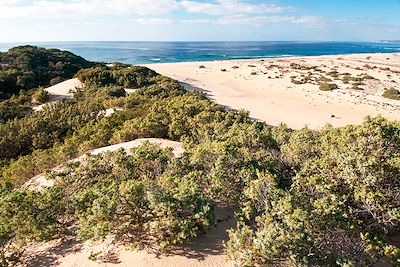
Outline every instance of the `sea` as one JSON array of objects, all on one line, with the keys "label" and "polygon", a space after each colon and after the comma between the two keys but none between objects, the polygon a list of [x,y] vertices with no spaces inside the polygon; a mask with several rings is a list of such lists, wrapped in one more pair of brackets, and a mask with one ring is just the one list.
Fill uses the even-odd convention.
[{"label": "sea", "polygon": [[[276,41],[254,42],[125,42],[52,42],[30,43],[28,44],[48,48],[55,48],[66,50],[83,57],[88,60],[99,62],[119,62],[133,64],[168,63],[205,61],[269,58],[282,57],[336,55],[371,53],[400,53],[400,41],[360,42],[292,42]],[[10,48],[21,45],[25,45],[28,43],[0,43],[0,51],[6,51]]]}]

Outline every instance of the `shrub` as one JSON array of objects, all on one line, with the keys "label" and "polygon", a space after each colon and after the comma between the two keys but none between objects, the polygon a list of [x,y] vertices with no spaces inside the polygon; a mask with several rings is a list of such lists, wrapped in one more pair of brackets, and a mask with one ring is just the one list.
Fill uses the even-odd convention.
[{"label": "shrub", "polygon": [[371,264],[379,258],[396,265],[400,259],[400,248],[392,244],[388,236],[398,233],[400,222],[398,191],[400,187],[397,174],[400,169],[399,159],[400,124],[388,122],[381,118],[368,120],[359,126],[350,126],[337,129],[329,127],[321,131],[316,132],[305,129],[291,133],[285,132],[289,137],[285,137],[281,146],[283,156],[293,163],[296,173],[290,180],[283,180],[281,176],[265,172],[259,174],[258,179],[250,182],[244,192],[241,211],[236,229],[230,231],[226,247],[230,258],[243,266],[264,266],[278,262],[291,263],[295,265],[335,266],[339,262],[362,266]]},{"label": "shrub", "polygon": [[50,97],[48,92],[42,88],[36,91],[33,96],[33,101],[38,104],[42,104],[46,103],[49,99]]},{"label": "shrub", "polygon": [[390,89],[385,90],[384,94],[383,92],[383,97],[395,100],[400,100],[400,91],[394,88],[390,88]]},{"label": "shrub", "polygon": [[52,86],[62,82],[64,80],[60,77],[56,77],[50,80],[50,85]]},{"label": "shrub", "polygon": [[13,192],[9,191],[5,188],[0,188],[0,262],[0,266],[16,266],[28,244],[32,242],[37,242],[49,240],[56,237],[63,231],[63,226],[55,215],[63,209],[59,202],[60,200],[55,192],[48,192],[43,194],[32,192]]},{"label": "shrub", "polygon": [[376,80],[376,78],[367,74],[366,74],[362,77],[363,81],[365,79],[366,80],[370,79],[371,80]]},{"label": "shrub", "polygon": [[89,157],[86,163],[72,165],[60,175],[64,177],[56,183],[55,187],[63,192],[64,203],[71,203],[70,208],[67,212],[79,223],[79,235],[85,239],[100,239],[109,234],[114,234],[117,239],[121,237],[129,237],[138,242],[151,242],[162,250],[167,250],[171,247],[205,232],[213,223],[213,206],[203,193],[197,181],[190,176],[169,176],[167,171],[173,167],[173,155],[170,149],[162,149],[152,144],[146,144],[132,150],[132,155],[128,156],[122,151]]},{"label": "shrub", "polygon": [[359,82],[355,82],[357,83],[353,83],[351,89],[354,90],[365,90],[362,88],[358,86],[363,85],[363,83]]},{"label": "shrub", "polygon": [[76,77],[88,87],[96,87],[115,86],[119,86],[132,89],[139,88],[152,84],[151,78],[155,78],[158,74],[152,70],[145,67],[134,66],[130,67],[116,65],[110,68],[106,67],[96,67],[82,70],[76,74]]},{"label": "shrub", "polygon": [[319,87],[320,90],[323,91],[331,91],[339,88],[338,87],[336,84],[328,83],[321,83]]},{"label": "shrub", "polygon": [[119,86],[115,86],[117,87],[111,87],[106,89],[108,95],[112,97],[124,97],[126,96],[126,92],[124,88]]}]

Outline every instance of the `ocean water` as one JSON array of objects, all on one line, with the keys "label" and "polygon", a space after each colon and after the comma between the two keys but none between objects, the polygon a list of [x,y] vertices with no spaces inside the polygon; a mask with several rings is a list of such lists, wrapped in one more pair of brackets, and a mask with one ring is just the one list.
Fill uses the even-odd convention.
[{"label": "ocean water", "polygon": [[[30,44],[48,48],[56,48],[70,51],[83,57],[88,60],[102,62],[120,62],[132,64],[164,63],[206,61],[263,58],[280,57],[303,56],[334,55],[362,53],[400,53],[400,41],[387,41],[383,42],[62,42],[40,43],[30,43]],[[0,51],[5,51],[12,47],[19,45],[23,45],[26,43],[0,43]]]}]

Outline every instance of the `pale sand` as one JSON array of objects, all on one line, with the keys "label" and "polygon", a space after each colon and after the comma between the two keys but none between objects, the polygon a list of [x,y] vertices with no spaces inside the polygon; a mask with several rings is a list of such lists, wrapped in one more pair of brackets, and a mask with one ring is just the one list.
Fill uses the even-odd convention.
[{"label": "pale sand", "polygon": [[71,98],[72,96],[71,90],[72,91],[73,91],[77,88],[82,88],[83,86],[82,82],[77,78],[73,78],[60,83],[45,89],[51,96],[58,96],[66,98]]},{"label": "pale sand", "polygon": [[[107,146],[89,151],[87,154],[93,155],[97,155],[103,153],[110,152],[114,152],[120,149],[124,149],[128,155],[131,153],[131,149],[138,147],[145,142],[147,142],[159,145],[162,148],[172,148],[174,156],[179,157],[183,154],[184,151],[182,143],[174,141],[164,139],[152,138],[143,138],[127,142],[114,145]],[[21,188],[28,189],[34,191],[41,191],[46,188],[53,186],[54,182],[53,180],[48,180],[45,174],[40,174],[27,181]],[[62,164],[50,170],[56,172],[61,172],[63,169]],[[80,161],[85,158],[85,155],[70,161]]]},{"label": "pale sand", "polygon": [[[73,95],[73,93],[76,89],[80,89],[84,86],[82,82],[77,78],[74,78],[67,80],[50,87],[44,89],[49,93],[50,97],[49,102],[33,107],[33,111],[38,111],[42,110],[44,106],[53,103],[63,100],[67,100],[72,99]],[[136,91],[137,89],[124,88],[127,94],[130,94]]]},{"label": "pale sand", "polygon": [[[400,101],[387,99],[382,97],[385,88],[395,87],[400,90],[400,74],[391,71],[400,71],[400,54],[365,54],[361,55],[331,56],[287,58],[273,58],[262,60],[246,60],[160,64],[146,65],[161,74],[176,79],[182,83],[186,89],[201,92],[217,103],[236,110],[244,109],[250,111],[251,117],[265,122],[270,125],[276,126],[282,122],[295,129],[302,128],[306,125],[315,129],[321,128],[328,123],[334,126],[341,126],[361,123],[367,115],[381,115],[391,120],[400,120]],[[340,73],[350,73],[353,77],[365,73],[379,80],[365,80],[362,91],[349,89],[352,84],[345,84],[338,80],[332,81],[339,86],[338,90],[328,92],[320,91],[318,85],[310,84],[295,85],[291,81],[291,76],[307,75],[310,70],[297,70],[290,67],[290,63],[296,63],[307,66],[318,66],[323,72],[323,76],[329,77],[326,73],[335,69]],[[377,67],[374,69],[367,69],[366,64]],[[315,78],[319,76],[317,72],[311,70]],[[202,64],[206,68],[198,68]],[[220,70],[226,68],[226,73]],[[240,67],[233,70],[233,66]],[[383,70],[389,66],[390,70]],[[250,75],[253,71],[257,75]]]},{"label": "pale sand", "polygon": [[73,95],[73,93],[72,92],[78,88],[83,88],[83,85],[81,81],[77,78],[73,78],[62,82],[50,87],[46,88],[45,90],[49,93],[50,97],[49,101],[47,103],[33,107],[33,111],[38,111],[42,110],[44,106],[53,103],[63,100],[67,100],[72,99]]}]

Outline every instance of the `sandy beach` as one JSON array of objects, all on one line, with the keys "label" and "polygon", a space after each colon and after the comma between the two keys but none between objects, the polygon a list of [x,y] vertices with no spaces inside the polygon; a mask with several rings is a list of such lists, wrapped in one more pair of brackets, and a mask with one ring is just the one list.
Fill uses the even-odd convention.
[{"label": "sandy beach", "polygon": [[[327,124],[338,126],[361,123],[365,117],[369,115],[373,116],[380,115],[391,120],[400,120],[400,100],[385,99],[382,95],[385,90],[391,88],[400,89],[400,54],[357,54],[353,55],[282,58],[270,58],[264,59],[162,64],[151,64],[146,66],[162,74],[178,80],[183,84],[186,89],[201,92],[217,103],[236,110],[243,109],[250,111],[250,116],[274,126],[284,122],[293,129],[299,129],[305,126],[315,129],[321,128]],[[323,91],[319,90],[319,84],[326,81],[337,85],[338,89],[331,91]]]}]

